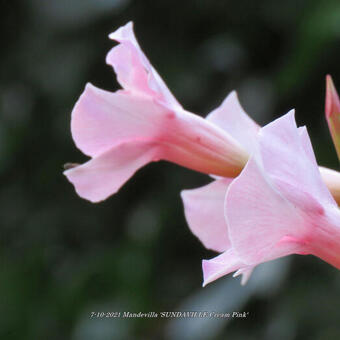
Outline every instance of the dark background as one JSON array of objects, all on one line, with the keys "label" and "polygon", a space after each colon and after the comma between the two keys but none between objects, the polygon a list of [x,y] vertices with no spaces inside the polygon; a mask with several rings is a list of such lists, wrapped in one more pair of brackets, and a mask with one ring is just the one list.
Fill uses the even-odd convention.
[{"label": "dark background", "polygon": [[[338,164],[324,117],[325,74],[330,73],[340,89],[340,2],[336,0],[235,1],[67,0],[1,0],[0,162],[0,339],[72,339],[76,340],[147,339],[340,339],[339,312],[340,272],[318,259],[308,256],[294,256],[258,267],[247,286],[243,287],[230,275],[202,289],[201,259],[216,256],[205,249],[187,228],[179,193],[183,188],[193,188],[209,182],[209,177],[163,162],[149,165],[137,173],[117,195],[100,204],[92,204],[79,198],[61,172],[65,162],[83,162],[87,159],[74,147],[69,126],[71,109],[88,81],[106,90],[116,90],[118,86],[111,68],[105,65],[105,55],[114,44],[106,36],[130,20],[134,21],[136,35],[147,56],[186,109],[204,116],[219,104],[235,88],[246,111],[262,125],[296,107],[297,122],[308,127],[319,164],[337,168]],[[225,312],[240,311],[250,312],[246,319],[90,319],[91,311],[173,311],[194,310]]]}]

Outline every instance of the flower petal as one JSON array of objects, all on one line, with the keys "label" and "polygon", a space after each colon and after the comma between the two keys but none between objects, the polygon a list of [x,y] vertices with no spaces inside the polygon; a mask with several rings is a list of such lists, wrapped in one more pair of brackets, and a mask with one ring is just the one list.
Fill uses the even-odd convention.
[{"label": "flower petal", "polygon": [[84,153],[93,157],[109,150],[116,145],[132,138],[149,138],[158,134],[164,123],[164,117],[168,111],[159,105],[155,105],[153,101],[148,97],[137,95],[132,95],[123,91],[119,91],[114,93],[102,90],[96,87],[91,84],[87,84],[83,93],[77,102],[72,112],[71,129],[73,138],[78,148]]},{"label": "flower petal", "polygon": [[228,274],[235,271],[239,271],[242,267],[244,271],[238,274],[245,274],[245,280],[243,280],[243,284],[248,279],[252,271],[253,267],[245,265],[235,253],[232,249],[228,249],[228,250],[214,258],[209,260],[202,260],[203,278],[203,287],[219,278]]},{"label": "flower petal", "polygon": [[115,40],[121,44],[113,48],[108,54],[106,60],[108,64],[112,65],[117,75],[118,80],[124,89],[134,91],[139,91],[151,95],[167,104],[171,107],[176,108],[181,108],[181,105],[177,101],[165,84],[157,72],[152,66],[142,51],[135,37],[133,30],[133,22],[128,23],[109,35],[110,39]]},{"label": "flower petal", "polygon": [[309,157],[310,161],[316,166],[317,166],[317,163],[314,152],[311,142],[306,126],[303,126],[298,128],[298,133],[300,138],[300,142],[305,152],[307,157]]},{"label": "flower petal", "polygon": [[224,130],[229,134],[235,138],[245,149],[249,154],[252,154],[257,144],[257,135],[260,128],[246,113],[241,106],[238,99],[236,91],[232,91],[226,98],[220,106],[209,114],[206,119],[212,122],[217,125]]},{"label": "flower petal", "polygon": [[[316,165],[315,157],[312,156],[312,148],[307,133],[297,129],[294,117],[294,112],[293,110],[284,116],[274,121],[260,130],[260,141],[261,157],[265,171],[280,188],[280,192],[285,195],[289,200],[293,200],[296,191],[308,193],[316,201],[335,205],[334,199],[323,182],[319,171]],[[295,191],[290,190],[290,187],[296,188]],[[285,187],[285,183],[289,184],[289,186]]]},{"label": "flower petal", "polygon": [[187,222],[193,234],[198,237],[205,247],[219,252],[223,252],[230,247],[230,242],[228,236],[227,227],[224,215],[224,202],[227,189],[232,180],[229,178],[218,180],[199,188],[181,191],[181,196],[183,201],[185,214]]},{"label": "flower petal", "polygon": [[285,255],[285,247],[276,248],[277,244],[285,237],[289,236],[297,240],[303,237],[306,228],[304,220],[292,204],[287,201],[268,181],[254,157],[248,163],[240,175],[230,185],[226,197],[225,212],[231,244],[239,258],[246,264],[251,265],[255,265],[261,262],[270,260],[278,256],[288,255],[291,250],[291,246],[287,247],[287,252]]},{"label": "flower petal", "polygon": [[234,276],[232,277],[236,277],[242,274],[241,285],[245,285],[249,280],[252,273],[254,269],[255,268],[251,266],[249,267],[244,267],[240,269],[232,275]]},{"label": "flower petal", "polygon": [[93,202],[98,202],[103,200],[118,191],[123,184],[141,167],[152,161],[158,161],[159,146],[147,141],[134,141],[127,143],[123,143],[106,152],[82,165],[67,170],[63,173],[74,186],[79,196]]}]

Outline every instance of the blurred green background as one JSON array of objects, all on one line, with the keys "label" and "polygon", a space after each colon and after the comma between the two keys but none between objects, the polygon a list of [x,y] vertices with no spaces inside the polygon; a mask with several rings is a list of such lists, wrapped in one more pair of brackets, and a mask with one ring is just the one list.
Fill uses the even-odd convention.
[{"label": "blurred green background", "polygon": [[[307,124],[319,163],[337,169],[338,164],[323,114],[326,73],[330,73],[340,89],[340,2],[336,0],[235,1],[67,0],[1,0],[0,167],[0,339],[98,340],[131,339],[340,339],[340,273],[332,267],[311,256],[295,256],[259,266],[247,286],[241,288],[238,278],[226,277],[202,289],[201,259],[216,256],[206,249],[190,233],[185,221],[179,193],[183,188],[193,188],[210,182],[208,177],[165,162],[149,165],[137,173],[117,195],[100,204],[92,204],[79,198],[62,174],[62,165],[67,162],[83,162],[87,159],[74,147],[69,128],[71,109],[88,81],[106,90],[116,90],[118,86],[111,68],[105,64],[105,55],[113,45],[107,35],[130,20],[134,21],[136,35],[147,56],[185,108],[203,116],[218,105],[231,90],[236,89],[246,111],[262,125],[296,107],[298,124]],[[249,312],[247,319],[90,319],[91,311],[173,311],[194,310],[228,312],[236,310]]]}]

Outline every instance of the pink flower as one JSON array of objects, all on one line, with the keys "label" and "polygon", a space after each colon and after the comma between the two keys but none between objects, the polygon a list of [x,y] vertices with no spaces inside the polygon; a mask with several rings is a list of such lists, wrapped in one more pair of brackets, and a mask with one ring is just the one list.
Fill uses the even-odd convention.
[{"label": "pink flower", "polygon": [[[260,129],[258,148],[240,175],[231,182],[219,183],[228,187],[224,202],[224,222],[221,212],[221,202],[219,198],[216,213],[221,224],[219,232],[215,234],[215,238],[202,236],[203,242],[209,243],[214,249],[225,252],[215,258],[203,261],[204,285],[224,275],[236,271],[235,275],[244,274],[243,282],[245,282],[254,267],[261,263],[292,254],[314,255],[340,269],[340,212],[334,199],[323,182],[316,162],[308,134],[305,128],[296,128],[293,111]],[[195,223],[187,210],[187,216],[192,225],[197,225],[200,201],[190,199],[191,211],[195,206]],[[212,192],[205,186],[206,191]],[[209,214],[213,212],[212,207]]]},{"label": "pink flower", "polygon": [[[234,120],[241,110],[235,93],[230,94],[219,109],[212,113],[205,119],[184,110],[168,89],[158,74],[151,65],[141,50],[133,34],[131,22],[110,35],[111,39],[117,40],[120,44],[112,49],[108,54],[106,60],[114,69],[117,74],[117,79],[124,89],[113,93],[102,90],[88,84],[73,110],[71,124],[72,136],[78,148],[93,159],[84,164],[65,171],[65,175],[74,185],[77,192],[80,196],[93,202],[98,202],[117,192],[120,188],[139,168],[153,161],[166,160],[200,172],[226,177],[239,175],[249,156],[240,143],[241,140],[250,147],[253,141],[248,133],[256,134],[258,127],[247,115]],[[240,124],[242,118],[249,127],[245,131]],[[219,117],[222,110],[224,117]]]},{"label": "pink flower", "polygon": [[[117,192],[124,183],[139,169],[148,163],[160,160],[166,160],[197,171],[222,177],[234,177],[238,175],[246,163],[256,144],[257,133],[259,126],[247,116],[240,105],[235,92],[230,93],[220,107],[215,110],[204,119],[183,109],[168,89],[158,74],[142,52],[133,34],[132,23],[128,23],[109,36],[120,43],[108,53],[106,60],[115,70],[117,78],[123,89],[113,93],[102,90],[88,84],[72,111],[71,129],[73,138],[78,148],[93,159],[82,165],[73,167],[64,172],[80,196],[93,202],[98,202]],[[327,169],[321,169],[325,182],[340,203],[340,173]]]},{"label": "pink flower", "polygon": [[[71,125],[72,135],[78,148],[92,159],[82,165],[76,166],[64,172],[80,196],[93,202],[98,202],[117,192],[124,183],[139,169],[150,162],[166,160],[194,170],[215,176],[216,180],[204,187],[182,192],[186,217],[191,230],[207,248],[223,253],[214,259],[203,262],[205,284],[221,276],[234,271],[238,274],[243,274],[243,283],[248,279],[253,268],[259,263],[290,254],[313,254],[336,266],[339,264],[337,252],[338,224],[338,211],[334,200],[322,181],[321,176],[335,198],[340,203],[340,173],[323,167],[318,170],[308,136],[305,129],[297,129],[291,113],[263,128],[259,136],[259,126],[249,118],[240,105],[235,92],[231,93],[220,106],[204,119],[185,110],[179,104],[141,50],[133,34],[132,23],[128,23],[109,36],[120,43],[108,53],[106,60],[113,68],[123,89],[113,93],[99,89],[89,83],[73,109]],[[250,155],[253,155],[245,168]],[[239,176],[233,181],[230,177]]]}]

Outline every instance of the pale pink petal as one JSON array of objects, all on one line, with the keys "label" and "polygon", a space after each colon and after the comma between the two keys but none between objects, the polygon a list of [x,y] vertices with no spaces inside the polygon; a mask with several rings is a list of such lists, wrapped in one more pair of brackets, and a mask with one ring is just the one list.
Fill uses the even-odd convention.
[{"label": "pale pink petal", "polygon": [[92,159],[84,164],[65,171],[64,173],[68,179],[74,186],[78,195],[92,202],[98,202],[103,200],[118,191],[123,184],[141,167],[152,161],[158,161],[159,147],[152,142],[144,141],[132,141],[128,143],[123,143],[104,153]]},{"label": "pale pink petal", "polygon": [[271,260],[292,254],[306,254],[306,247],[304,243],[292,237],[284,237],[271,247],[262,260],[254,262],[251,265],[244,262],[243,260],[232,247],[223,253],[210,260],[203,260],[202,265],[204,281],[203,286],[204,286],[213,281],[232,272],[235,272],[233,278],[242,275],[241,284],[245,285],[249,279],[255,267],[262,262]]},{"label": "pale pink petal", "polygon": [[[280,187],[280,192],[285,195],[289,200],[293,199],[295,191],[305,192],[314,198],[315,201],[334,204],[334,199],[323,182],[319,171],[316,165],[315,158],[311,156],[311,146],[309,146],[309,139],[307,134],[302,131],[302,133],[297,129],[294,117],[294,110],[284,116],[274,121],[260,130],[260,142],[261,156],[264,168],[266,172],[272,179],[275,184]],[[293,192],[289,187],[285,188],[285,183],[297,189]]]},{"label": "pale pink petal", "polygon": [[217,180],[200,188],[182,191],[181,195],[183,202],[186,219],[190,229],[194,235],[198,237],[205,247],[219,252],[223,252],[230,247],[230,242],[228,237],[226,221],[224,215],[224,202],[227,189],[232,180],[233,179],[225,178],[226,179]]},{"label": "pale pink petal", "polygon": [[203,287],[221,277],[238,270],[244,267],[250,267],[245,265],[235,253],[232,249],[228,249],[228,250],[214,258],[209,260],[202,260],[203,278]]},{"label": "pale pink petal", "polygon": [[134,35],[132,22],[130,22],[109,35],[110,38],[120,43],[120,44],[112,49],[108,54],[106,60],[108,64],[112,65],[117,75],[118,80],[124,89],[132,91],[139,91],[153,96],[173,108],[181,108],[181,105],[177,101],[165,84],[157,72],[152,66],[142,51]]},{"label": "pale pink petal", "polygon": [[174,115],[170,111],[159,105],[157,105],[148,97],[137,95],[132,95],[123,91],[119,91],[114,93],[102,90],[90,84],[88,84],[77,102],[72,112],[71,129],[73,138],[78,148],[84,153],[93,157],[109,150],[116,145],[132,138],[152,138],[158,136],[161,130],[165,129],[166,115]]},{"label": "pale pink petal", "polygon": [[149,75],[143,65],[139,55],[136,50],[135,46],[129,43],[124,43],[117,46],[111,49],[106,58],[106,62],[114,67],[115,72],[117,76],[117,80],[124,89],[128,91],[135,91],[154,96],[158,96],[156,92],[150,88],[149,83]]},{"label": "pale pink petal", "polygon": [[299,138],[300,136],[300,142],[307,156],[314,165],[317,166],[317,163],[314,152],[311,142],[306,126],[304,126],[298,128]]},{"label": "pale pink petal", "polygon": [[232,91],[226,98],[220,106],[209,114],[206,119],[212,122],[217,125],[224,130],[240,143],[245,149],[249,154],[252,154],[257,144],[257,135],[260,128],[246,113],[241,106],[238,99],[236,91]]},{"label": "pale pink petal", "polygon": [[234,273],[233,277],[238,277],[236,276],[242,275],[241,284],[241,285],[245,285],[249,280],[252,273],[254,269],[255,268],[251,266],[249,267],[244,267],[240,269],[236,272]]},{"label": "pale pink petal", "polygon": [[[286,242],[283,246],[278,248],[277,245],[283,238],[290,236],[295,239],[302,238],[308,226],[306,226],[303,218],[292,204],[285,199],[270,183],[253,157],[248,163],[240,175],[233,181],[229,187],[226,198],[225,211],[231,244],[235,252],[244,263],[250,265],[254,265],[263,261],[267,261],[278,256],[288,255],[291,250],[290,244]],[[285,253],[285,244],[287,244],[287,253]]]},{"label": "pale pink petal", "polygon": [[310,253],[318,257],[340,270],[340,211],[338,207],[334,205],[328,205],[323,215],[318,216],[318,218],[311,218],[309,222],[312,227],[308,236],[308,249]]}]

